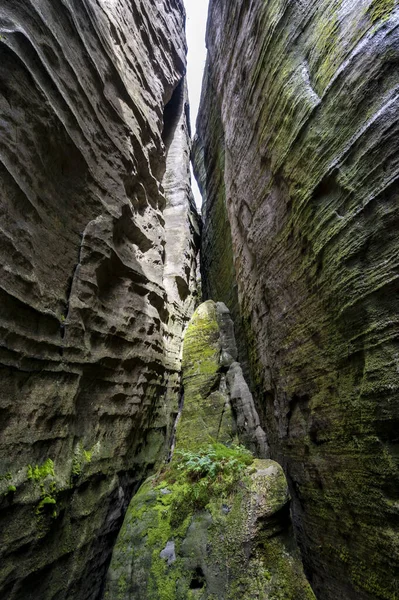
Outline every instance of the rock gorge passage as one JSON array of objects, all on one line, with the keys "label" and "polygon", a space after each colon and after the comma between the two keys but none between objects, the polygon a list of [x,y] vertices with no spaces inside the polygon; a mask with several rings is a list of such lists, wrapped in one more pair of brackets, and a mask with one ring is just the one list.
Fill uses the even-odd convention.
[{"label": "rock gorge passage", "polygon": [[289,513],[289,499],[286,479],[281,466],[271,460],[253,460],[251,453],[237,443],[244,440],[258,455],[265,456],[268,452],[263,431],[258,421],[251,394],[244,380],[238,358],[232,320],[225,305],[209,300],[198,307],[189,324],[183,344],[182,379],[184,390],[184,405],[176,431],[175,451],[172,462],[147,481],[131,502],[114,550],[107,578],[105,600],[152,600],[210,598],[283,598],[287,600],[316,600],[304,574],[299,553],[293,537]]},{"label": "rock gorge passage", "polygon": [[[0,7],[0,297],[0,596],[1,600],[237,599],[399,600],[398,210],[399,206],[399,6],[395,0],[211,0],[207,35],[208,58],[192,159],[204,199],[202,227],[193,203],[189,171],[190,154],[183,1],[174,0],[2,0]],[[226,469],[202,497],[201,482],[163,465],[172,443],[191,463]],[[187,330],[182,368],[182,336],[199,301],[197,261],[201,230],[201,267],[203,299]],[[243,442],[260,458],[251,463],[244,451],[223,446],[229,439]],[[201,436],[201,448],[190,444]]]}]

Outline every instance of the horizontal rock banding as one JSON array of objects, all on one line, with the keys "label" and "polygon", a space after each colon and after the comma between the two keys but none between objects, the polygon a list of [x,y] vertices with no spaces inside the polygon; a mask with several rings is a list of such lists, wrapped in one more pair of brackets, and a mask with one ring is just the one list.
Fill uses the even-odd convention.
[{"label": "horizontal rock banding", "polygon": [[[0,240],[1,266],[0,365],[3,383],[0,398],[1,571],[0,594],[4,599],[97,598],[115,534],[133,490],[166,447],[179,398],[180,345],[182,330],[192,308],[196,266],[196,216],[192,204],[188,168],[189,146],[185,95],[175,108],[167,145],[162,135],[167,121],[166,107],[185,75],[184,7],[179,0],[157,2],[88,0],[10,2],[0,7],[0,190]],[[178,210],[181,235],[171,253],[165,231],[171,204]],[[177,132],[182,155],[178,172],[167,156]],[[161,183],[174,177],[182,191],[177,199]],[[170,268],[174,253],[181,253],[182,273]],[[185,287],[185,299],[176,305],[174,294],[178,284]],[[41,471],[50,459],[55,469]],[[29,477],[29,466],[39,477]]]},{"label": "horizontal rock banding", "polygon": [[[397,343],[398,253],[397,246],[399,106],[398,93],[399,12],[395,2],[357,2],[229,2],[213,0],[210,11],[207,72],[199,122],[196,163],[206,198],[205,226],[211,232],[203,252],[210,248],[204,275],[212,298],[230,303],[232,282],[237,281],[241,318],[245,328],[258,406],[274,458],[285,465],[293,497],[294,518],[307,572],[319,598],[393,599],[398,570],[397,519],[398,487],[397,454]],[[219,264],[226,260],[218,248],[227,216],[231,230],[234,277],[216,284]]]}]

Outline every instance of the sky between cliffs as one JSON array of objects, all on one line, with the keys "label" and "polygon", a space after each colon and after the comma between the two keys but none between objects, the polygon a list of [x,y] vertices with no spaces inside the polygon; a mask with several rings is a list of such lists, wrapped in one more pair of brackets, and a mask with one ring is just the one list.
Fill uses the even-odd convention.
[{"label": "sky between cliffs", "polygon": [[[190,107],[191,125],[193,135],[195,131],[195,123],[197,116],[200,100],[202,80],[206,57],[205,39],[205,35],[208,7],[208,0],[184,0],[187,15],[186,26],[186,30],[188,46],[188,57],[187,76],[189,92]],[[202,200],[194,176],[193,178],[193,190],[197,206],[201,206]]]}]

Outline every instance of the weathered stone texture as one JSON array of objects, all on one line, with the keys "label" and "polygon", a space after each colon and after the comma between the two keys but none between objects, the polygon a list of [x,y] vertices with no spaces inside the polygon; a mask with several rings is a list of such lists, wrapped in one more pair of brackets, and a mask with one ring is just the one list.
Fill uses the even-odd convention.
[{"label": "weathered stone texture", "polygon": [[243,444],[257,456],[263,458],[268,456],[268,447],[265,433],[260,425],[260,420],[255,408],[253,398],[243,376],[241,366],[237,361],[237,351],[233,324],[227,307],[222,303],[218,303],[208,300],[200,305],[193,314],[184,337],[182,369],[182,381],[184,397],[183,415],[177,426],[176,443],[180,449],[194,449],[213,442],[230,443],[235,440]]},{"label": "weathered stone texture", "polygon": [[[239,366],[232,357],[236,352],[233,328],[226,306],[208,301],[199,306],[192,317],[184,339],[182,373],[184,388],[184,403],[181,418],[177,425],[176,450],[171,463],[147,480],[131,501],[113,553],[106,586],[104,600],[254,600],[316,600],[306,578],[292,532],[287,482],[281,466],[270,460],[254,460],[250,453],[235,445],[238,429],[224,375],[226,368],[235,370]],[[247,434],[253,423],[248,415],[248,424],[238,432]],[[213,464],[214,474],[199,465]],[[256,414],[251,397],[246,400],[252,407],[252,416]],[[189,464],[199,467],[194,471],[190,470]],[[242,413],[249,415],[246,407]]]},{"label": "weathered stone texture", "polygon": [[[7,0],[0,5],[0,245],[1,260],[0,310],[0,595],[3,600],[98,599],[113,542],[132,493],[166,448],[177,408],[180,385],[180,346],[182,331],[193,309],[198,225],[190,189],[187,108],[184,79],[185,67],[184,10],[181,0],[23,0]],[[179,230],[178,238],[171,239],[172,227]]]},{"label": "weathered stone texture", "polygon": [[299,553],[294,540],[290,519],[288,488],[282,467],[273,461],[257,459],[242,474],[242,478],[233,491],[211,498],[205,509],[200,510],[188,503],[184,507],[178,504],[183,491],[181,485],[157,478],[149,478],[132,500],[114,550],[104,600],[254,600],[316,600],[304,575]]},{"label": "weathered stone texture", "polygon": [[[307,571],[319,600],[397,598],[399,574],[398,376],[398,346],[399,72],[399,8],[394,0],[244,1],[211,0],[207,44],[209,50],[195,158],[199,179],[205,194],[205,243],[216,257],[204,263],[204,286],[210,296],[229,305],[232,287],[237,281],[241,318],[246,330],[256,398],[274,458],[284,465],[293,498],[293,516]],[[220,265],[229,261],[224,254],[226,224],[223,211],[227,211],[232,241],[234,274],[218,280]]]}]

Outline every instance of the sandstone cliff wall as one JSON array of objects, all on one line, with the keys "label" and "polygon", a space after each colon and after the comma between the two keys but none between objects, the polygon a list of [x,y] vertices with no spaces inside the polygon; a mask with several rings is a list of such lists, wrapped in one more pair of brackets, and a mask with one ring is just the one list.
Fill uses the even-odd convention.
[{"label": "sandstone cliff wall", "polygon": [[240,365],[236,360],[237,352],[233,324],[225,304],[206,301],[197,308],[187,328],[183,346],[182,379],[184,390],[184,402],[177,426],[175,447],[171,462],[146,481],[130,503],[112,555],[104,600],[311,600],[315,597],[304,575],[299,553],[294,540],[290,518],[288,487],[282,467],[273,461],[257,459],[237,442],[244,442],[259,455],[267,452],[265,437]]},{"label": "sandstone cliff wall", "polygon": [[[131,495],[168,445],[180,389],[180,346],[183,327],[193,310],[198,224],[190,190],[187,103],[184,80],[185,66],[184,11],[182,0],[64,0],[7,0],[0,5],[0,243],[1,267],[0,292],[0,595],[3,600],[98,599],[112,546]],[[170,235],[177,228],[180,236]]]},{"label": "sandstone cliff wall", "polygon": [[[208,55],[195,156],[197,176],[205,194],[204,289],[216,301],[225,301],[245,327],[255,395],[274,458],[283,464],[291,487],[295,527],[308,575],[319,600],[396,599],[399,573],[398,376],[398,348],[399,70],[399,8],[394,0],[318,1],[211,0],[207,37]],[[235,309],[231,289],[237,281],[239,310]],[[226,233],[226,216],[229,224],[231,247]]]}]

